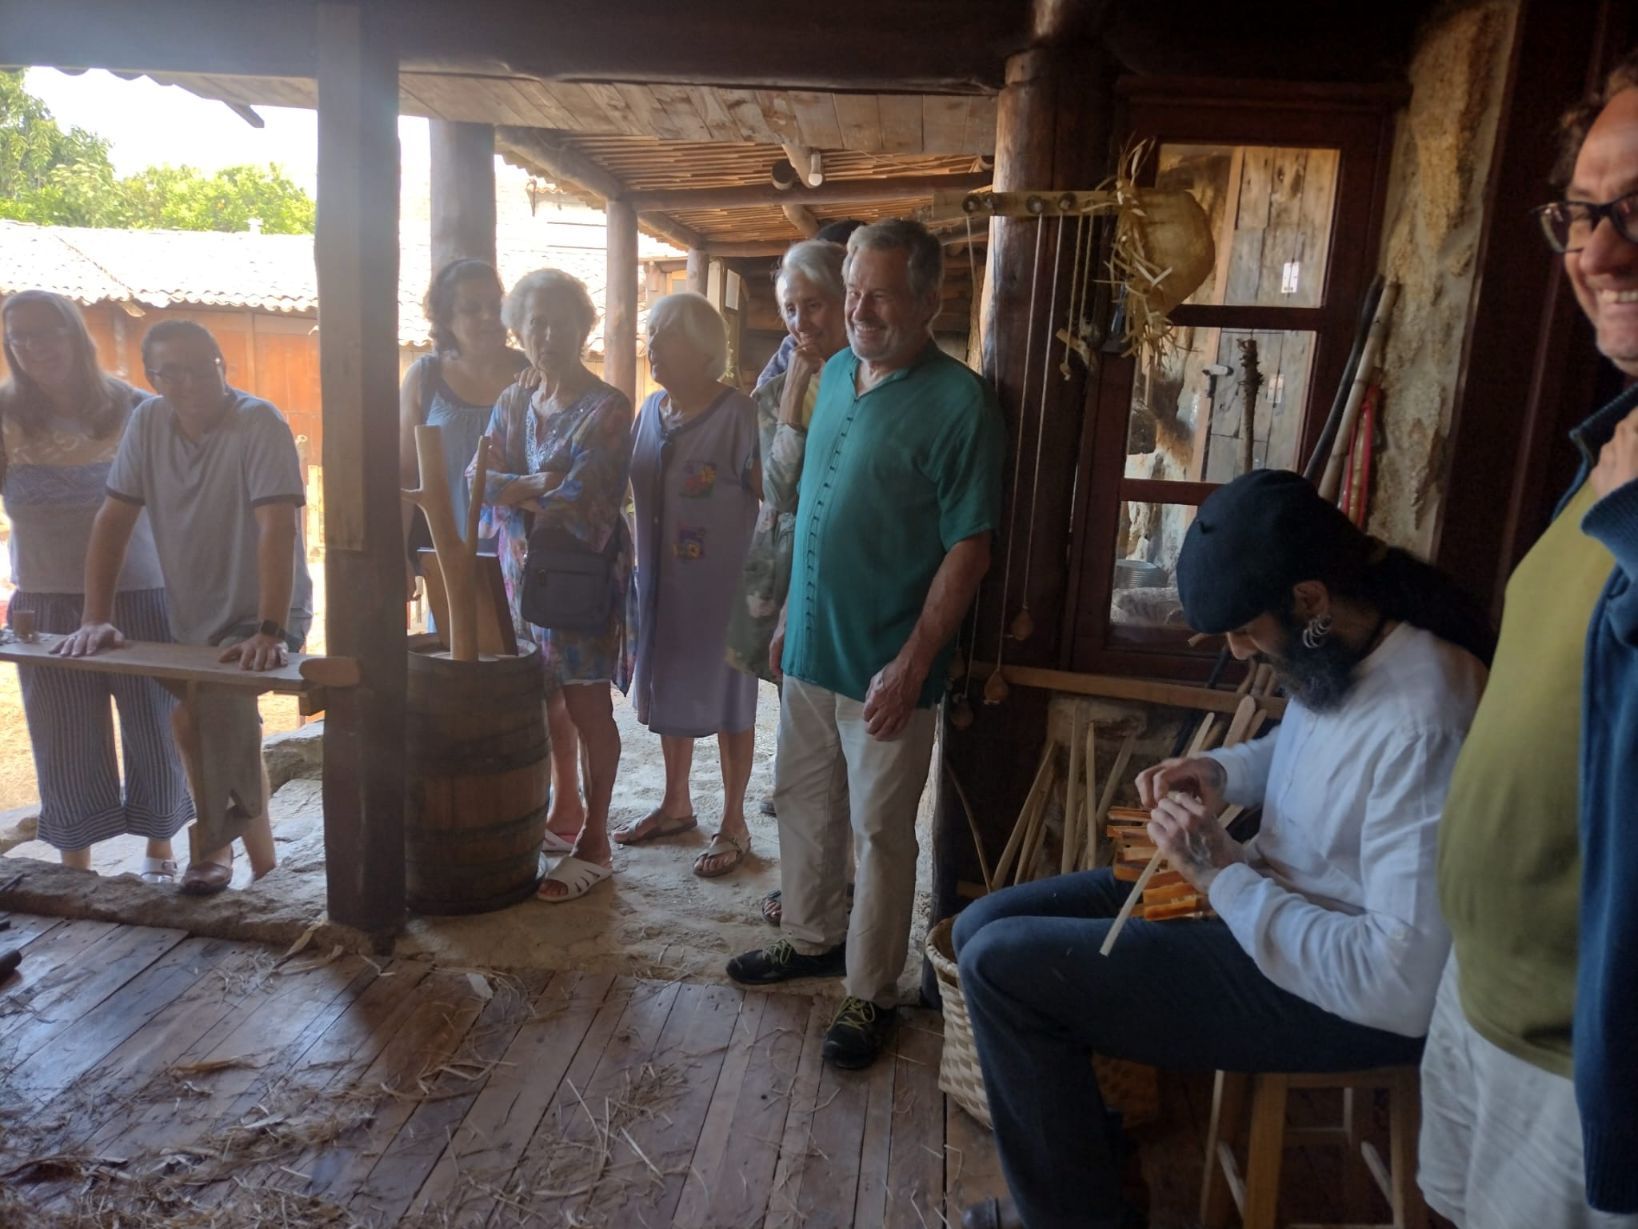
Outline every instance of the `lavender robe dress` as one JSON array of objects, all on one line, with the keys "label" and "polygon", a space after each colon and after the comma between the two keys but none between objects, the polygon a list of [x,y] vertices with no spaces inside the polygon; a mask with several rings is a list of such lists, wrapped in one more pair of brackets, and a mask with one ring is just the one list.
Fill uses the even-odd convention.
[{"label": "lavender robe dress", "polygon": [[643,403],[634,426],[631,477],[636,514],[638,638],[631,696],[639,721],[660,735],[694,737],[750,729],[755,719],[757,679],[732,668],[725,659],[728,625],[760,503],[751,483],[759,443],[756,404],[742,393],[726,389],[711,406],[676,425],[666,424],[667,394],[658,391]]}]

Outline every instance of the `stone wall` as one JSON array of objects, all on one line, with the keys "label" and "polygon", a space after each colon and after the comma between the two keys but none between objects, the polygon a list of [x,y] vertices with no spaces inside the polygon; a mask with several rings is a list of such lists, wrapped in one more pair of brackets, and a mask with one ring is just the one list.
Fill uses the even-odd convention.
[{"label": "stone wall", "polygon": [[[1398,122],[1384,232],[1383,271],[1402,287],[1387,350],[1371,530],[1387,540],[1427,555],[1435,541],[1449,460],[1446,443],[1475,286],[1475,265],[1482,228],[1484,203],[1519,5],[1518,0],[1454,0],[1435,9],[1419,34],[1410,69],[1413,96]],[[1522,208],[1524,202],[1501,202],[1502,208]]]}]

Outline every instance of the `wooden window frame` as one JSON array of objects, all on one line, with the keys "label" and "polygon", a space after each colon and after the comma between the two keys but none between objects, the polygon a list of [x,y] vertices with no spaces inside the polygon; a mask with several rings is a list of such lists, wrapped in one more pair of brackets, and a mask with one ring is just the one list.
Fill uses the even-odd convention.
[{"label": "wooden window frame", "polygon": [[[1361,301],[1376,270],[1393,144],[1393,115],[1409,95],[1405,86],[1355,86],[1146,77],[1118,81],[1128,140],[1154,140],[1146,175],[1153,175],[1154,153],[1161,145],[1206,144],[1336,149],[1339,155],[1329,253],[1319,307],[1181,305],[1172,314],[1175,324],[1243,330],[1313,332],[1315,342],[1300,435],[1300,455],[1306,457],[1318,435],[1347,360]],[[1199,681],[1210,671],[1213,649],[1183,647],[1175,631],[1157,632],[1153,644],[1110,640],[1115,535],[1123,501],[1199,504],[1216,484],[1126,478],[1125,471],[1131,397],[1137,367],[1133,360],[1106,354],[1096,377],[1088,382],[1075,505],[1072,511],[1069,593],[1064,630],[1071,670]]]}]

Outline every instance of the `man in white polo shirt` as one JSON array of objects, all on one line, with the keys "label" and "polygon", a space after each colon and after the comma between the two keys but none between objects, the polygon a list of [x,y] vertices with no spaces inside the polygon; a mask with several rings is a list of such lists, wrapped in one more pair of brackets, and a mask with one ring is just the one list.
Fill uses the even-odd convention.
[{"label": "man in white polo shirt", "polygon": [[[303,642],[312,619],[311,588],[297,515],[305,499],[303,478],[290,428],[275,406],[227,386],[221,351],[208,331],[193,322],[176,320],[158,323],[143,339],[143,361],[149,380],[160,394],[136,407],[108,479],[107,495],[94,523],[87,562],[83,625],[56,650],[68,656],[88,655],[123,642],[111,619],[113,588],[138,514],[146,507],[164,576],[173,634],[179,643],[224,645],[222,657],[252,671],[277,667]],[[235,688],[203,686],[178,710],[174,727],[195,796],[197,817],[193,859],[181,882],[181,891],[203,895],[222,891],[231,881],[234,839],[242,839],[256,878],[275,865],[255,696]]]}]

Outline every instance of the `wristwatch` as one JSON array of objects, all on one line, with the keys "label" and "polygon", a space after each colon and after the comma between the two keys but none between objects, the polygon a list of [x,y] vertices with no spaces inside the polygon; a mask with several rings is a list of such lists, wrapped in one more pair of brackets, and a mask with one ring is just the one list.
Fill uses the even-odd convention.
[{"label": "wristwatch", "polygon": [[288,634],[283,627],[273,620],[269,619],[261,622],[257,630],[257,634],[276,638],[282,641],[288,639]]}]

